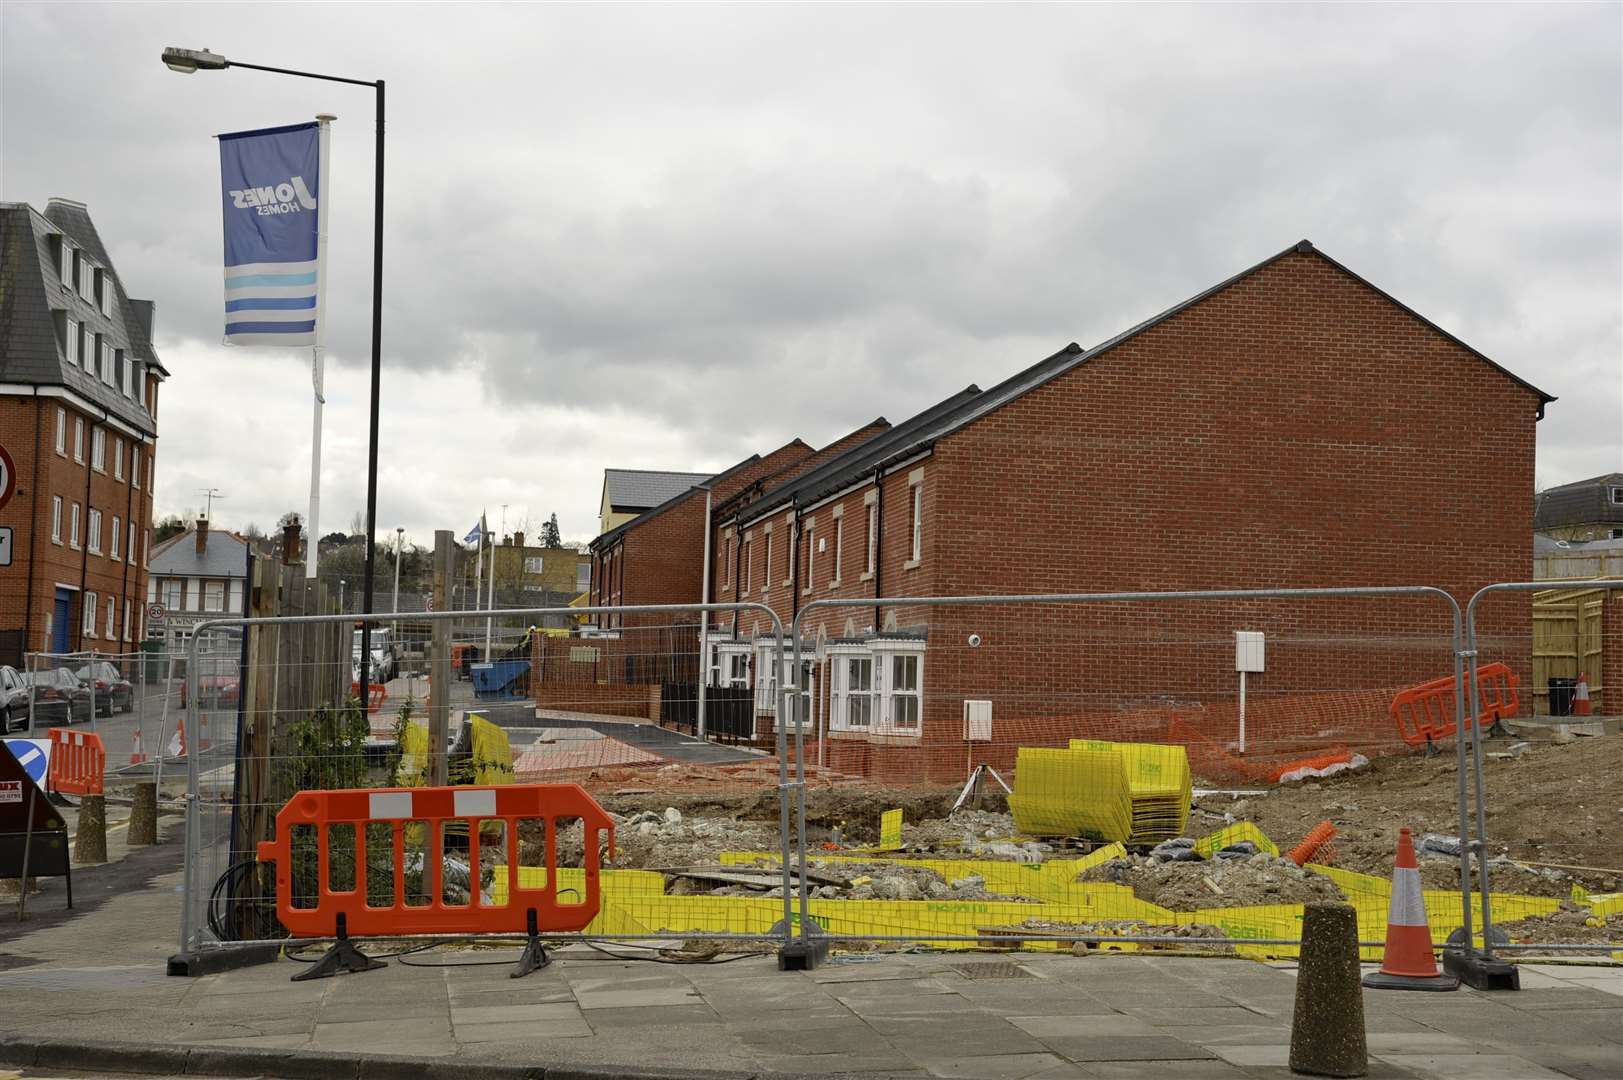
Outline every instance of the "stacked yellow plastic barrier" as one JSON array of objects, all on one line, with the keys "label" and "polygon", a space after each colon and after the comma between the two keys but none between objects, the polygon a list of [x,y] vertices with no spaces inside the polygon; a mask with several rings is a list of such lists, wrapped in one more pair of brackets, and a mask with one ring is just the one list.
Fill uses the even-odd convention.
[{"label": "stacked yellow plastic barrier", "polygon": [[1129,841],[1136,844],[1152,844],[1181,835],[1187,823],[1192,801],[1192,778],[1185,746],[1174,744],[1149,744],[1109,742],[1098,740],[1071,740],[1071,750],[1105,750],[1121,753],[1127,772],[1132,809],[1132,832]]},{"label": "stacked yellow plastic barrier", "polygon": [[1014,791],[1007,800],[1018,831],[1027,835],[1085,837],[1106,841],[1128,841],[1132,834],[1133,812],[1126,764],[1121,754],[1112,750],[1079,750],[1039,748],[1019,748],[1017,755]]}]

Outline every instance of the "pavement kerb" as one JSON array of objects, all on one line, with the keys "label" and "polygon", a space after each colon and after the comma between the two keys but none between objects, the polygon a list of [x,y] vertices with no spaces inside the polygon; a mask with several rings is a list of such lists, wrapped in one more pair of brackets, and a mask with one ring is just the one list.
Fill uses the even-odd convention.
[{"label": "pavement kerb", "polygon": [[[562,1065],[552,1066],[471,1062],[456,1055],[417,1057],[309,1050],[203,1046],[159,1046],[140,1043],[8,1036],[0,1037],[0,1065],[31,1067],[80,1068],[169,1075],[274,1076],[282,1080],[326,1080],[340,1077],[358,1080],[752,1080],[761,1074],[752,1071],[676,1070],[632,1066]],[[773,1080],[794,1080],[790,1074],[772,1073]]]}]

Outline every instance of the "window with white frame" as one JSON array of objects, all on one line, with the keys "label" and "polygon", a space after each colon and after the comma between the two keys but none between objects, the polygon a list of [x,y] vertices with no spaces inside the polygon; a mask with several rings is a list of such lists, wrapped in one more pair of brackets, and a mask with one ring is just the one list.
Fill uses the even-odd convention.
[{"label": "window with white frame", "polygon": [[130,388],[130,363],[125,350],[120,349],[115,352],[117,380],[118,388],[125,396],[129,396]]},{"label": "window with white frame", "polygon": [[80,546],[80,505],[76,502],[71,505],[69,540],[69,546],[77,550]]},{"label": "window with white frame", "polygon": [[153,469],[153,459],[149,454],[146,464],[146,473],[147,487],[148,491],[152,491]]},{"label": "window with white frame", "polygon": [[188,582],[185,594],[185,611],[198,611],[201,607],[202,582],[194,579]]},{"label": "window with white frame", "polygon": [[773,534],[769,527],[765,530],[764,543],[764,557],[762,595],[764,596],[770,589],[772,577],[773,557]]},{"label": "window with white frame", "polygon": [[115,515],[111,518],[110,531],[109,556],[114,560],[121,560],[121,523],[119,517]]},{"label": "window with white frame", "polygon": [[97,337],[89,324],[82,324],[79,351],[80,358],[85,372],[93,377],[96,373],[96,363]]},{"label": "window with white frame", "polygon": [[84,635],[94,637],[96,617],[98,612],[97,603],[98,598],[96,592],[89,592],[84,596],[83,606],[82,631]]},{"label": "window with white frame", "polygon": [[67,318],[65,322],[64,349],[67,364],[75,367],[79,365],[80,325],[75,319]]},{"label": "window with white frame", "polygon": [[131,640],[131,602],[127,597],[124,603],[123,618],[123,638],[127,641]]},{"label": "window with white frame", "polygon": [[167,610],[174,611],[181,609],[182,599],[182,580],[171,578],[162,580],[161,584],[162,602]]},{"label": "window with white frame", "polygon": [[75,416],[74,425],[74,461],[80,464],[84,463],[84,432],[83,419]]},{"label": "window with white frame", "polygon": [[141,487],[139,445],[132,444],[130,452],[131,478],[131,484],[138,491]]},{"label": "window with white frame", "polygon": [[775,661],[777,656],[777,644],[774,638],[756,644],[755,684],[756,690],[756,707],[758,713],[775,713],[779,680],[778,666]]},{"label": "window with white frame", "polygon": [[66,456],[67,413],[63,407],[57,407],[56,414],[55,451],[60,455]]},{"label": "window with white frame", "polygon": [[834,730],[871,731],[875,710],[876,687],[874,677],[874,657],[865,647],[849,646],[831,646],[829,650],[831,670],[830,723]]},{"label": "window with white frame", "polygon": [[543,563],[544,557],[526,557],[524,561],[524,571],[528,574],[541,574],[543,571]]},{"label": "window with white frame", "polygon": [[747,643],[737,642],[718,642],[716,649],[718,676],[717,685],[722,687],[737,688],[748,687],[750,679],[750,647]]},{"label": "window with white frame", "polygon": [[129,365],[129,378],[126,388],[126,394],[134,400],[139,400],[139,391],[142,384],[144,367],[141,363],[132,360]]},{"label": "window with white frame", "polygon": [[116,640],[115,626],[116,614],[116,601],[114,597],[109,595],[106,599],[106,635],[108,639]]},{"label": "window with white frame", "polygon": [[910,735],[919,734],[922,714],[922,685],[924,642],[920,640],[883,639],[873,642],[875,677],[879,700],[875,729],[887,734]]},{"label": "window with white frame", "polygon": [[103,315],[112,316],[112,299],[113,287],[111,274],[104,270],[98,273],[99,283],[99,299],[100,309]]},{"label": "window with white frame", "polygon": [[116,385],[116,368],[115,355],[116,351],[110,343],[104,341],[101,347],[101,380],[110,387]]},{"label": "window with white frame", "polygon": [[91,457],[91,465],[94,470],[101,472],[106,472],[106,442],[104,429],[98,427],[92,430]]},{"label": "window with white frame", "polygon": [[1623,485],[1609,488],[1610,500],[1613,505],[1623,505]]},{"label": "window with white frame", "polygon": [[59,240],[59,276],[63,285],[71,289],[73,285],[74,249],[65,236],[61,236]]},{"label": "window with white frame", "polygon": [[77,256],[78,278],[78,291],[83,299],[94,301],[94,267],[81,251]]},{"label": "window with white frame", "polygon": [[204,582],[204,610],[208,612],[218,612],[223,610],[224,604],[224,581],[211,581]]},{"label": "window with white frame", "polygon": [[52,496],[52,505],[51,534],[52,543],[62,544],[62,498],[58,496]]},{"label": "window with white frame", "polygon": [[100,554],[102,550],[101,539],[102,511],[92,508],[88,512],[87,535],[87,550],[93,554]]},{"label": "window with white frame", "polygon": [[727,587],[731,587],[733,583],[733,550],[734,538],[729,534],[724,537],[723,545],[724,549],[724,566],[723,581]]},{"label": "window with white frame", "polygon": [[877,566],[879,521],[879,509],[876,501],[868,503],[867,507],[868,515],[866,546],[866,563],[865,576],[870,577],[874,574]]},{"label": "window with white frame", "polygon": [[922,546],[922,479],[912,483],[910,489],[911,511],[911,522],[910,526],[911,544],[910,562],[916,566],[921,560]]},{"label": "window with white frame", "polygon": [[748,595],[752,589],[753,569],[752,559],[753,537],[746,533],[741,550],[741,557],[743,568],[742,595]]},{"label": "window with white frame", "polygon": [[115,436],[113,442],[113,473],[116,480],[124,480],[124,454],[125,444],[121,438]]},{"label": "window with white frame", "polygon": [[814,525],[809,520],[804,532],[806,557],[806,568],[804,580],[803,592],[809,592],[815,577],[816,531]]},{"label": "window with white frame", "polygon": [[842,578],[843,516],[834,518],[833,549],[833,570],[830,585],[834,586],[840,584]]}]

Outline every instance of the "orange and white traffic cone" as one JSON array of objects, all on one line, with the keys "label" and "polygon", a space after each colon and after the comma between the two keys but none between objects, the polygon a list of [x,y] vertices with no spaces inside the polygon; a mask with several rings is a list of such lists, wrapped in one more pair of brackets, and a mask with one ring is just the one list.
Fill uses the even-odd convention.
[{"label": "orange and white traffic cone", "polygon": [[1592,716],[1592,709],[1586,675],[1580,671],[1573,700],[1572,716]]},{"label": "orange and white traffic cone", "polygon": [[148,759],[143,748],[140,728],[138,724],[134,729],[132,750],[129,761],[130,765],[142,764]]},{"label": "orange and white traffic cone", "polygon": [[1404,826],[1400,831],[1392,883],[1387,932],[1382,966],[1379,971],[1368,974],[1362,980],[1363,986],[1371,988],[1443,991],[1457,990],[1459,982],[1453,975],[1440,974],[1434,956],[1419,872],[1410,829]]},{"label": "orange and white traffic cone", "polygon": [[177,725],[165,749],[165,753],[171,757],[187,757],[187,752],[185,732],[185,727],[182,723]]}]

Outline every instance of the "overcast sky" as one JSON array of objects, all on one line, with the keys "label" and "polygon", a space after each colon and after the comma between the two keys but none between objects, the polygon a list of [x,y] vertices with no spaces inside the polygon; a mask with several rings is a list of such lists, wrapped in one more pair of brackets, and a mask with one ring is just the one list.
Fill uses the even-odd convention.
[{"label": "overcast sky", "polygon": [[1623,468],[1623,7],[1598,5],[690,6],[38,4],[6,0],[3,19],[2,196],[42,206],[54,194],[86,201],[130,294],[157,301],[157,349],[172,375],[162,394],[158,511],[196,510],[204,485],[223,489],[217,523],[264,526],[307,504],[310,421],[308,351],[223,347],[217,134],[338,114],[333,137],[329,364],[322,530],[343,529],[364,506],[374,100],[367,90],[238,70],[176,76],[158,62],[164,44],[207,47],[237,60],[387,80],[389,112],[379,527],[429,544],[434,527],[466,531],[483,507],[535,527],[555,510],[567,539],[592,537],[604,466],[717,470],[797,436],[819,446],[881,414],[895,422],[973,381],[986,387],[1074,340],[1088,346],[1304,238],[1558,398],[1539,428],[1537,477],[1541,487]]}]

